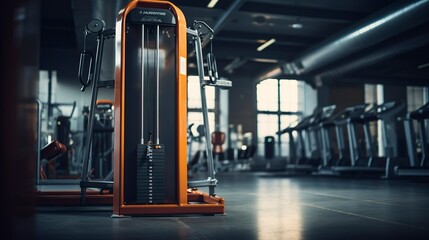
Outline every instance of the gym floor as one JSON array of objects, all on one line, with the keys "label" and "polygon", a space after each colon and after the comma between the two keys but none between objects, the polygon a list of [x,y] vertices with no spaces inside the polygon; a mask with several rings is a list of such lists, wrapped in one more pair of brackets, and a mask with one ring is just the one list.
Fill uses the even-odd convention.
[{"label": "gym floor", "polygon": [[218,195],[225,198],[226,206],[226,215],[203,216],[199,215],[184,216],[133,217],[111,218],[111,207],[38,207],[36,214],[36,239],[192,239],[334,239],[429,239],[429,194],[428,181],[415,179],[385,180],[370,178],[289,175],[283,172],[228,172],[218,174],[219,185],[217,189]]}]

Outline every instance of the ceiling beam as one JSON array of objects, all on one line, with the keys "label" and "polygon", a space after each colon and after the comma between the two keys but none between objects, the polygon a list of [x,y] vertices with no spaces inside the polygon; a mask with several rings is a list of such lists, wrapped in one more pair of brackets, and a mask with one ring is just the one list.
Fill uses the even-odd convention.
[{"label": "ceiling beam", "polygon": [[[293,61],[285,64],[281,68],[287,71],[293,71],[293,74],[307,74],[315,71],[334,62],[375,45],[387,39],[410,29],[424,22],[429,20],[429,0],[419,0],[421,1],[404,2],[400,1],[372,15],[357,23],[353,26],[336,35],[329,38],[313,48],[309,50]],[[261,75],[265,77],[276,77],[274,76]],[[285,74],[290,74],[290,72],[285,72]]]},{"label": "ceiling beam", "polygon": [[360,69],[364,67],[369,66],[394,57],[409,51],[416,49],[425,45],[429,43],[429,33],[427,33],[393,44],[391,44],[357,59],[357,60],[341,65],[331,70],[324,72],[319,75],[322,79],[333,76],[340,76],[346,73],[354,71]]},{"label": "ceiling beam", "polygon": [[295,58],[299,54],[301,50],[297,48],[291,47],[283,47],[277,45],[266,49],[260,52],[256,50],[257,44],[240,43],[228,44],[219,44],[215,42],[214,45],[214,52],[217,58],[218,59],[222,58],[233,59],[239,57],[249,59],[268,59],[277,60],[281,62],[288,61]]},{"label": "ceiling beam", "polygon": [[[223,31],[216,36],[216,40],[222,41],[241,42],[252,42],[256,43],[260,40],[266,40],[268,35],[260,33],[241,32]],[[316,43],[321,40],[317,38],[297,36],[287,35],[276,35],[270,35],[271,38],[275,38],[277,44],[282,44],[287,45],[307,47]]]},{"label": "ceiling beam", "polygon": [[[213,27],[214,35],[218,34],[226,23],[229,18],[237,11],[237,9],[241,7],[246,0],[235,0],[224,12],[219,18],[216,22]],[[206,46],[206,44],[212,39],[205,37],[202,42],[202,47]]]},{"label": "ceiling beam", "polygon": [[364,13],[349,11],[342,11],[316,8],[295,6],[296,5],[280,4],[268,4],[265,2],[248,2],[240,8],[240,12],[247,12],[265,14],[282,15],[282,16],[286,15],[291,16],[302,18],[310,18],[334,22],[351,22],[360,19],[366,15]]},{"label": "ceiling beam", "polygon": [[226,10],[219,18],[213,27],[215,34],[219,32],[223,27],[226,23],[227,21],[233,14],[235,12],[243,5],[246,0],[235,0]]}]

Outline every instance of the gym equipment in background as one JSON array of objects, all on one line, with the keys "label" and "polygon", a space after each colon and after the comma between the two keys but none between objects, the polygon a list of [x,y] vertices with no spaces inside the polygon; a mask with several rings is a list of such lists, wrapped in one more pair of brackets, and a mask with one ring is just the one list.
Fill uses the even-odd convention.
[{"label": "gym equipment in background", "polygon": [[56,171],[56,167],[55,160],[59,157],[60,157],[65,153],[67,152],[67,147],[63,144],[58,141],[59,140],[55,140],[43,147],[40,152],[40,165],[37,165],[40,167],[40,171],[38,175],[38,179],[45,180],[51,177],[55,177]]},{"label": "gym equipment in background", "polygon": [[114,87],[116,81],[112,80],[104,80],[100,81],[100,72],[103,53],[104,41],[107,39],[112,39],[115,34],[114,29],[105,29],[103,20],[93,19],[85,26],[83,33],[84,39],[84,49],[80,56],[78,75],[78,79],[82,85],[81,92],[87,88],[92,86],[91,93],[91,97],[89,109],[84,108],[82,112],[84,116],[84,128],[86,132],[83,137],[83,149],[80,182],[80,191],[54,191],[38,192],[38,204],[43,205],[103,205],[112,204],[113,199],[111,192],[113,188],[112,174],[108,174],[105,179],[97,180],[93,179],[92,156],[93,150],[98,150],[96,145],[93,149],[94,133],[107,132],[112,133],[113,129],[112,127],[105,128],[96,124],[96,120],[99,124],[104,116],[98,115],[103,112],[100,108],[108,105],[97,100],[99,88],[105,88]]},{"label": "gym equipment in background", "polygon": [[[407,146],[408,158],[408,165],[406,166],[397,165],[394,170],[396,176],[429,176],[429,151],[427,131],[427,121],[429,118],[429,102],[428,102],[416,110],[408,113],[406,115],[403,119],[404,128]],[[414,130],[414,122],[418,124],[418,137],[417,139]]]},{"label": "gym equipment in background", "polygon": [[108,180],[112,180],[113,176],[113,107],[113,101],[104,99],[96,101],[93,135],[90,157],[90,161],[91,165],[89,168],[92,172],[92,178]]},{"label": "gym equipment in background", "polygon": [[336,105],[330,105],[320,108],[316,108],[314,113],[306,130],[307,135],[309,143],[309,153],[306,155],[311,156],[307,159],[307,163],[317,169],[323,160],[323,139],[321,131],[321,125],[330,120],[334,113],[336,109]]},{"label": "gym equipment in background", "polygon": [[[352,107],[348,107],[332,117],[331,121],[328,122],[321,128],[325,130],[323,132],[323,140],[328,143],[332,141],[332,136],[328,135],[326,128],[335,128],[335,136],[337,144],[337,156],[335,159],[331,154],[330,149],[325,147],[322,152],[330,151],[328,153],[324,153],[324,156],[328,156],[330,157],[325,157],[321,165],[318,170],[317,174],[339,174],[332,169],[338,166],[352,166],[357,159],[359,155],[355,125],[356,119],[360,119],[360,117],[365,111],[368,104],[360,104]],[[344,130],[346,130],[347,136],[347,141],[344,140]],[[363,125],[369,127],[368,123]],[[348,144],[348,149],[346,146],[346,141]]]},{"label": "gym equipment in background", "polygon": [[[308,138],[306,134],[306,130],[308,127],[313,116],[314,115],[310,115],[304,117],[299,121],[294,122],[284,129],[278,132],[277,131],[277,135],[288,134],[289,142],[289,154],[286,167],[289,171],[295,171],[299,170],[306,171],[313,171],[314,166],[306,164],[307,148]],[[298,133],[296,137],[294,137],[294,132]]]},{"label": "gym equipment in background", "polygon": [[215,172],[216,171],[220,172],[227,171],[229,163],[229,162],[223,160],[225,159],[223,146],[221,146],[225,143],[226,135],[224,132],[219,131],[215,131],[211,133],[211,135],[212,153],[214,157]]},{"label": "gym equipment in background", "polygon": [[[199,125],[196,127],[194,127],[194,123],[188,126],[188,176],[192,176],[194,173],[198,172],[207,171],[207,155],[205,147],[205,129],[204,125]],[[194,150],[192,149],[193,143],[198,143],[198,149]]]},{"label": "gym equipment in background", "polygon": [[[333,166],[332,170],[339,173],[366,173],[377,174],[384,178],[388,178],[392,176],[394,163],[398,158],[398,149],[396,127],[396,115],[404,109],[405,105],[404,101],[392,101],[377,105],[357,116],[349,116],[347,121],[349,121],[348,127],[350,155],[350,164],[343,166]],[[370,122],[379,121],[383,122],[381,130],[383,147],[386,156],[376,156],[375,150],[373,146],[369,125]],[[365,143],[367,156],[361,154],[358,147],[356,134],[353,126],[358,123],[362,124],[365,132]]]},{"label": "gym equipment in background", "polygon": [[[324,135],[322,126],[326,122],[330,120],[334,113],[337,105],[328,105],[330,106],[319,107],[314,109],[313,114],[302,118],[302,120],[293,124],[275,134],[280,135],[287,133],[289,136],[289,140],[290,154],[287,163],[286,168],[288,171],[301,172],[306,172],[310,173],[316,171],[323,160],[326,156],[323,155],[322,150],[330,147],[323,139]],[[292,133],[296,131],[297,133],[296,141]]]},{"label": "gym equipment in background", "polygon": [[[76,100],[72,104],[62,103],[56,103],[50,104],[54,107],[58,109],[62,106],[72,106],[72,109],[70,115],[63,115],[61,109],[60,112],[62,114],[56,117],[55,132],[56,140],[61,143],[65,145],[67,149],[71,149],[71,139],[72,135],[71,126],[71,119],[74,113],[76,106]],[[69,153],[63,154],[54,160],[50,160],[55,162],[55,176],[61,176],[66,178],[70,175],[70,171],[71,163]]]}]

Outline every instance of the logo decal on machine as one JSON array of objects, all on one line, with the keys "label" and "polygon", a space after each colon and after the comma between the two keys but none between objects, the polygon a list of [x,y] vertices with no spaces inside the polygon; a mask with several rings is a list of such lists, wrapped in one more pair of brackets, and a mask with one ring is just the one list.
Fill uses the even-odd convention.
[{"label": "logo decal on machine", "polygon": [[165,12],[149,11],[140,11],[140,14],[152,15],[165,16],[166,14]]},{"label": "logo decal on machine", "polygon": [[141,8],[136,8],[131,11],[128,15],[128,17],[127,21],[131,23],[140,23],[145,22],[150,23],[175,24],[176,24],[176,20],[172,12],[168,10],[164,9]]}]

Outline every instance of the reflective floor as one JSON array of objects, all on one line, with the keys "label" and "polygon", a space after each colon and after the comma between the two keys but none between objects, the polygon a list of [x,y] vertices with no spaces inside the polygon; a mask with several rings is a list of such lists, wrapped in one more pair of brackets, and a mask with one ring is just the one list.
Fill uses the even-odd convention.
[{"label": "reflective floor", "polygon": [[38,207],[36,215],[36,239],[222,239],[289,239],[429,239],[429,181],[407,179],[397,180],[381,180],[377,179],[316,176],[295,176],[280,172],[265,173],[261,172],[226,172],[218,175],[219,185],[217,189],[218,195],[225,198],[227,214],[211,216],[178,216],[111,218],[111,207]]}]

